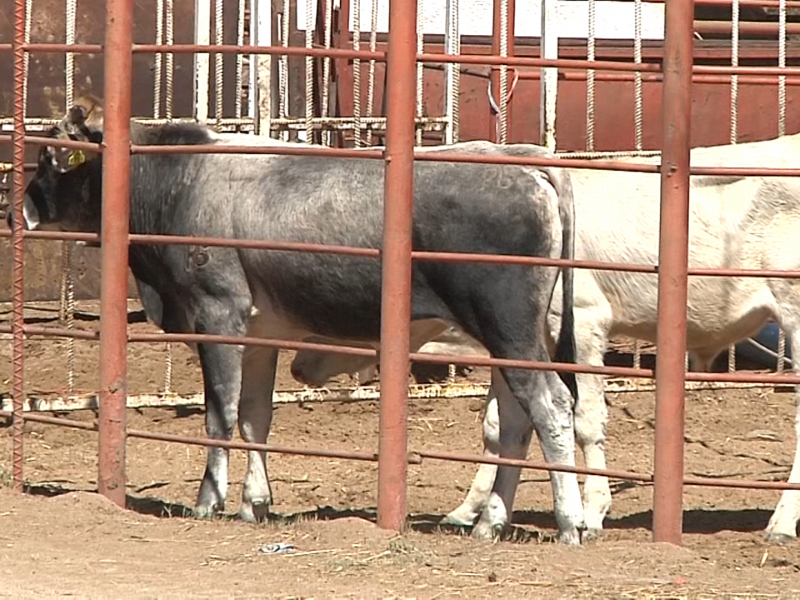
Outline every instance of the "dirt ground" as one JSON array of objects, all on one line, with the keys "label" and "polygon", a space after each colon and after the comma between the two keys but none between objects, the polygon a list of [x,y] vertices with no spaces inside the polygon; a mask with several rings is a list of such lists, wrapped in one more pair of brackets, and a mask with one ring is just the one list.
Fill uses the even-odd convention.
[{"label": "dirt ground", "polygon": [[[97,434],[31,423],[26,424],[24,470],[29,493],[23,496],[10,491],[11,428],[0,423],[0,596],[19,598],[48,596],[177,598],[223,596],[275,598],[480,598],[502,594],[514,598],[800,598],[800,555],[797,544],[773,546],[763,542],[762,532],[780,493],[691,487],[685,489],[684,547],[650,543],[652,486],[612,481],[614,503],[602,540],[579,548],[566,548],[552,542],[554,527],[550,486],[544,473],[526,472],[519,488],[510,538],[495,544],[472,541],[467,532],[437,528],[437,521],[463,499],[476,467],[433,460],[409,467],[409,528],[400,536],[375,528],[377,467],[370,463],[271,454],[270,463],[275,518],[269,524],[249,525],[232,518],[238,508],[246,457],[238,451],[231,454],[231,485],[225,518],[198,522],[189,515],[204,467],[204,449],[130,438],[127,446],[128,510],[119,509],[96,494]],[[792,395],[766,389],[690,391],[686,401],[686,474],[782,481],[788,476],[794,451]],[[352,450],[377,450],[378,403],[361,401],[277,405],[270,443]],[[481,399],[412,400],[409,411],[411,449],[480,452]],[[610,393],[609,466],[643,472],[652,470],[653,393]],[[66,384],[66,342],[27,341],[26,384],[29,393],[62,394]],[[129,428],[203,436],[203,410],[185,408],[128,410]],[[129,349],[130,393],[155,392],[164,386],[164,345],[132,345]],[[174,347],[172,388],[182,394],[201,391],[198,365],[185,349]],[[76,342],[76,390],[93,391],[97,377],[97,344]],[[0,391],[10,390],[10,341],[0,342]],[[76,327],[96,328],[95,307],[81,305]],[[29,321],[55,325],[52,310],[30,311]],[[283,554],[264,553],[262,547],[279,542],[293,544],[293,550]],[[90,423],[97,418],[91,410],[63,414]],[[279,388],[299,387],[287,376],[285,356]],[[131,331],[153,331],[147,324],[133,323]],[[486,374],[478,369],[469,378],[480,381]],[[530,458],[542,458],[537,446]]]}]

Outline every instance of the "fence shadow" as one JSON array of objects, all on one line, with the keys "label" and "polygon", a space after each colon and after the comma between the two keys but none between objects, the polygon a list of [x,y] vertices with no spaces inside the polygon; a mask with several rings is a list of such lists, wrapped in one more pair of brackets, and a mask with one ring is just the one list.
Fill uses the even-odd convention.
[{"label": "fence shadow", "polygon": [[[763,532],[772,513],[771,509],[710,510],[700,509],[684,510],[683,531],[687,534],[712,534],[727,531],[743,533]],[[548,541],[553,538],[556,525],[552,511],[528,510],[518,510],[513,513],[514,526],[502,538],[512,541],[524,542],[535,541]],[[315,509],[284,514],[270,513],[270,519],[272,523],[289,525],[305,521],[332,521],[348,518],[359,518],[373,523],[377,523],[377,511],[376,507],[356,508],[340,508],[329,506],[321,506]],[[193,512],[190,506],[163,500],[156,497],[128,494],[126,498],[126,508],[135,512],[160,518],[192,518]],[[408,516],[408,525],[411,530],[423,533],[446,533],[469,536],[472,528],[443,525],[439,524],[445,514],[429,513],[415,513]],[[603,529],[610,531],[617,530],[652,529],[652,510],[648,509],[620,517],[607,516]],[[58,482],[51,482],[46,484],[26,484],[25,492],[34,496],[53,497],[76,491],[91,492],[97,491]],[[237,520],[235,513],[226,513],[219,516],[219,520]]]},{"label": "fence shadow", "polygon": [[[701,509],[689,509],[684,511],[683,522],[683,532],[687,534],[712,534],[726,531],[749,533],[762,531],[767,525],[773,510],[761,509],[745,509],[735,510],[715,509],[711,510]],[[604,520],[604,530],[615,530],[652,529],[653,511],[650,509],[620,517],[609,516]],[[552,512],[540,511],[515,511],[513,519],[514,524],[539,528],[554,529],[556,525]]]}]

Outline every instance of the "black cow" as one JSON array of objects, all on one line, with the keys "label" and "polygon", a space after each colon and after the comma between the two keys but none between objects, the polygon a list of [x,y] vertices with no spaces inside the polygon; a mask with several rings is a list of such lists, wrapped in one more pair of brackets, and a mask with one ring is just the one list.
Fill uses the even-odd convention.
[{"label": "black cow", "polygon": [[[302,156],[209,154],[203,155],[136,155],[131,158],[130,232],[281,240],[380,248],[382,242],[384,166],[381,160]],[[339,255],[197,247],[132,245],[128,263],[144,294],[145,311],[166,331],[294,339],[313,339],[378,346],[381,318],[381,263],[375,259]],[[418,250],[509,254],[556,258],[573,256],[573,215],[571,182],[563,169],[431,162],[415,163],[413,247]],[[452,324],[476,340],[494,357],[548,361],[546,315],[559,273],[557,268],[417,261],[412,268],[412,339],[427,341]],[[270,429],[277,349],[204,343],[197,345],[204,381],[207,435],[215,439],[231,439],[236,422],[244,440],[265,444]],[[491,385],[498,398],[502,457],[524,458],[534,428],[547,461],[574,466],[574,376],[563,376],[573,391],[553,372],[493,368]],[[100,228],[102,164],[100,156],[43,146],[37,170],[24,195],[26,226],[97,232]],[[199,124],[171,124],[149,127],[131,122],[133,144],[279,144],[274,140],[241,135],[220,135]],[[560,539],[579,544],[584,515],[576,475],[555,473],[551,477]],[[492,538],[509,523],[519,470],[501,467],[474,535]],[[266,516],[272,498],[264,453],[250,452],[239,515],[248,521]],[[225,508],[228,451],[211,447],[194,512],[205,517]],[[95,98],[81,99],[50,135],[81,140],[102,140],[102,107]],[[571,270],[562,270],[564,317],[556,357],[574,362],[575,343],[572,319]],[[500,147],[483,141],[429,150],[493,154],[548,155],[535,146]]]}]

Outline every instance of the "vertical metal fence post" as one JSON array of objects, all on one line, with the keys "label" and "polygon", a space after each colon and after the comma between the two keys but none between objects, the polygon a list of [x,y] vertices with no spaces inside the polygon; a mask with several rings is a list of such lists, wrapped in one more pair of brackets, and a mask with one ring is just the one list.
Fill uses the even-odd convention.
[{"label": "vertical metal fence post", "polygon": [[390,0],[387,93],[387,129],[385,161],[384,222],[382,261],[382,309],[380,362],[381,384],[379,452],[378,526],[385,529],[402,530],[406,515],[407,454],[407,398],[408,394],[413,188],[415,123],[416,1]]},{"label": "vertical metal fence post", "polygon": [[[497,143],[508,143],[508,133],[512,128],[512,108],[508,96],[508,67],[500,66],[492,66],[490,72],[490,77],[492,93],[498,112],[491,121],[493,125],[489,139]],[[514,37],[516,0],[493,0],[492,51],[492,56],[514,56],[515,52],[515,35]]]},{"label": "vertical metal fence post", "polygon": [[132,0],[108,0],[104,55],[105,91],[103,176],[102,201],[100,359],[99,492],[121,506],[125,506],[125,415],[127,388],[127,288],[128,278],[130,138],[132,53]]},{"label": "vertical metal fence post", "polygon": [[14,59],[13,70],[14,74],[13,161],[13,316],[12,324],[13,336],[12,360],[13,364],[13,407],[12,477],[14,490],[23,491],[23,453],[24,353],[24,268],[24,241],[22,199],[24,194],[25,180],[24,168],[25,130],[24,118],[25,114],[25,36],[26,4],[25,0],[16,0],[14,15],[14,38],[13,45]]},{"label": "vertical metal fence post", "polygon": [[682,483],[684,471],[684,406],[688,245],[689,185],[694,0],[672,0],[666,3],[662,98],[662,135],[661,198],[658,286],[658,306],[656,392],[654,505],[653,540],[680,544],[682,531]]}]

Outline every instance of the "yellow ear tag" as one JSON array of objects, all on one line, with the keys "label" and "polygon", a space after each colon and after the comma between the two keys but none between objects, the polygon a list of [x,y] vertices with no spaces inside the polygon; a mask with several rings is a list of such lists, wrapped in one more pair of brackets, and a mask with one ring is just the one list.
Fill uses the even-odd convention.
[{"label": "yellow ear tag", "polygon": [[68,159],[68,166],[74,167],[84,163],[86,159],[84,152],[80,150],[74,150],[70,155]]}]

